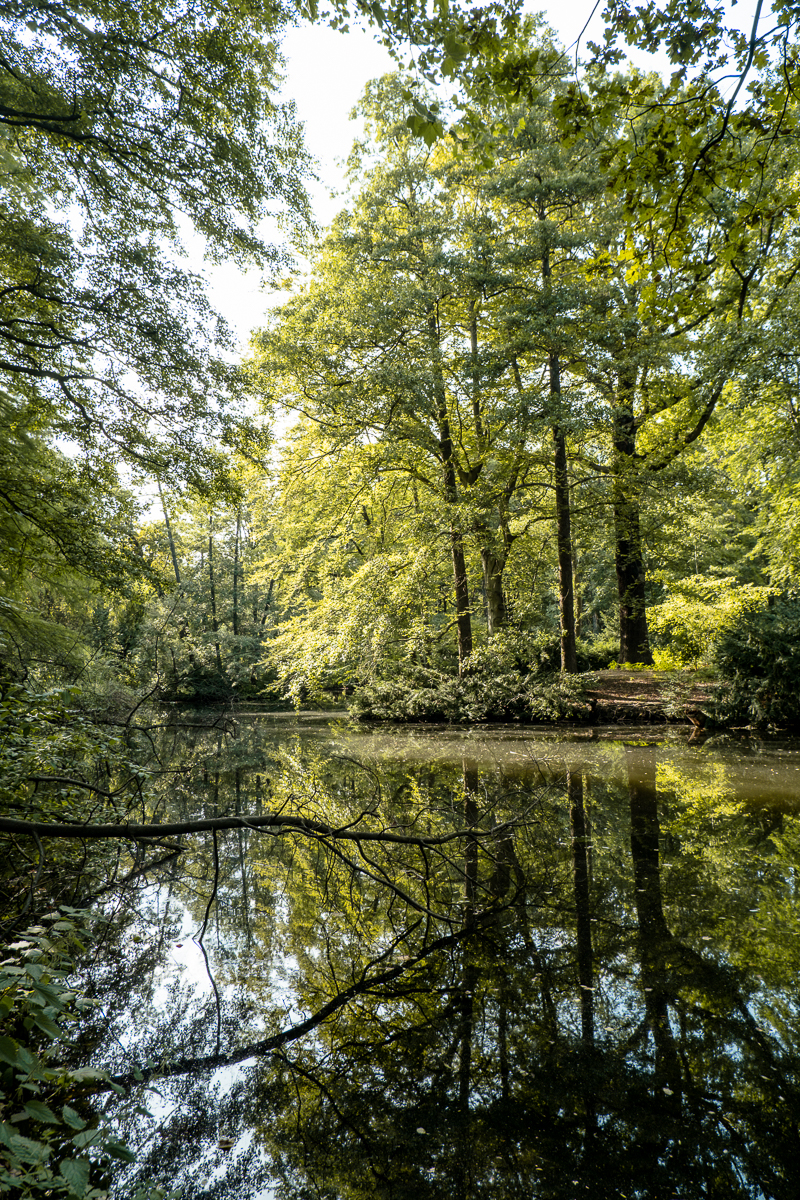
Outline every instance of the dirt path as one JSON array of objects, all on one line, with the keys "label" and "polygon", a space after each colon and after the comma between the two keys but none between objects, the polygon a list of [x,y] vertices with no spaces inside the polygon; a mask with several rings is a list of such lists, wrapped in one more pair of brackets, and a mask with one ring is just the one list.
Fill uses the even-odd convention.
[{"label": "dirt path", "polygon": [[702,708],[706,706],[713,694],[714,684],[706,679],[698,679],[698,673],[691,671],[660,672],[652,670],[627,670],[623,668],[597,671],[580,677],[586,697],[590,704],[593,723],[657,722],[674,721],[701,726],[704,722]]}]

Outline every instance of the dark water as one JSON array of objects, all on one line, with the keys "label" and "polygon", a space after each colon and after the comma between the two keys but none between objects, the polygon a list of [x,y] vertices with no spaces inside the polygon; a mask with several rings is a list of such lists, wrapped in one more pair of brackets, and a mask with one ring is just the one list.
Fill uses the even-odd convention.
[{"label": "dark water", "polygon": [[798,812],[800,808],[800,750],[797,745],[720,740],[688,745],[683,734],[617,730],[571,738],[515,729],[351,731],[327,722],[256,719],[240,724],[237,737],[191,730],[163,748],[160,819],[259,814],[301,815],[339,832],[281,826],[186,837],[182,854],[118,900],[119,931],[93,970],[104,1008],[95,1033],[97,1061],[111,1064],[152,1115],[130,1112],[126,1119],[142,1163],[120,1194],[143,1178],[194,1196],[325,1198],[538,1198],[800,1197]]}]

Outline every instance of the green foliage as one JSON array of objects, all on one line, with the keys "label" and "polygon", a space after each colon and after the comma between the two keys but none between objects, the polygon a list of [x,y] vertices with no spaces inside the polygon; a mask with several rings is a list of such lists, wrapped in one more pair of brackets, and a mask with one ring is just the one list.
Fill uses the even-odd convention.
[{"label": "green foliage", "polygon": [[88,913],[64,908],[44,917],[8,947],[8,955],[0,966],[0,1192],[28,1200],[43,1196],[58,1196],[70,1200],[102,1200],[106,1195],[113,1164],[133,1162],[131,1150],[116,1137],[113,1127],[96,1111],[91,1096],[100,1088],[120,1091],[100,1069],[64,1066],[64,1044],[89,1003],[69,984],[75,956],[92,936]]},{"label": "green foliage", "polygon": [[255,535],[251,513],[240,504],[210,503],[192,496],[180,500],[170,494],[168,503],[162,492],[164,512],[171,511],[163,526],[154,522],[141,531],[142,541],[146,543],[162,583],[157,597],[152,597],[140,612],[124,612],[118,617],[116,639],[121,644],[126,633],[130,641],[121,666],[129,680],[160,698],[190,703],[217,702],[239,696],[262,694],[268,685],[265,672],[259,666],[265,640],[271,631],[273,586],[263,587],[257,574]]},{"label": "green foliage", "polygon": [[19,678],[75,679],[99,645],[94,614],[118,602],[124,593],[129,603],[149,572],[135,549],[136,505],[131,494],[119,486],[112,463],[92,472],[50,446],[38,428],[33,406],[17,409],[0,395],[0,585],[3,595],[0,605],[0,670]]},{"label": "green foliage", "polygon": [[744,379],[731,397],[722,418],[719,438],[729,476],[750,507],[755,554],[767,561],[772,581],[785,590],[796,588],[800,577],[800,533],[796,516],[800,499],[800,426],[797,407],[798,347],[800,339],[796,299],[788,313],[784,313],[779,326],[765,325],[762,331],[766,353],[766,362]]},{"label": "green foliage", "polygon": [[746,612],[719,638],[713,658],[723,682],[715,707],[718,718],[726,723],[752,724],[756,726],[800,727],[800,599],[792,595],[783,595],[773,600],[767,608]]},{"label": "green foliage", "polygon": [[7,599],[0,612],[0,661],[18,677],[77,678],[96,649],[90,614],[151,579],[135,535],[131,498],[119,488],[116,469],[122,459],[137,472],[166,471],[204,487],[225,484],[228,461],[222,445],[262,443],[260,436],[234,408],[241,372],[230,362],[231,336],[208,305],[203,280],[187,266],[181,236],[190,228],[213,257],[273,263],[282,257],[254,232],[259,220],[278,207],[290,224],[304,221],[308,212],[300,178],[306,164],[290,109],[276,103],[280,8],[267,4],[224,11],[212,0],[186,6],[159,3],[136,7],[122,0],[79,0],[78,4],[11,2],[0,16],[0,537],[0,582]]},{"label": "green foliage", "polygon": [[751,585],[736,586],[736,581],[730,577],[713,579],[696,575],[671,583],[668,598],[649,610],[650,629],[675,666],[696,666],[708,661],[718,640],[747,614],[757,612],[766,606],[776,589]]},{"label": "green foliage", "polygon": [[0,383],[20,411],[32,404],[40,421],[74,440],[89,458],[126,457],[137,466],[158,463],[205,481],[218,470],[220,456],[208,435],[235,436],[223,410],[236,387],[237,372],[219,355],[230,339],[210,309],[198,276],[182,264],[179,226],[187,217],[214,257],[280,259],[254,232],[255,226],[278,203],[290,221],[305,216],[305,200],[299,177],[305,163],[289,110],[276,103],[277,52],[273,38],[281,19],[279,10],[266,5],[223,11],[214,0],[202,0],[187,11],[166,2],[138,8],[120,1],[81,0],[78,5],[6,4],[0,24],[2,125],[0,170],[3,186],[0,268],[3,278],[0,322],[5,346]]},{"label": "green foliage", "polygon": [[474,652],[464,663],[461,676],[412,665],[356,690],[350,711],[360,719],[403,721],[430,721],[469,722],[519,720],[529,722],[548,722],[564,719],[580,720],[586,711],[579,683],[573,677],[542,669],[552,648],[542,639],[518,634],[508,631]]},{"label": "green foliage", "polygon": [[[32,821],[81,822],[90,814],[97,819],[120,819],[132,806],[144,804],[151,774],[139,760],[136,732],[99,724],[88,706],[96,700],[106,719],[112,692],[93,697],[91,689],[72,686],[36,691],[14,683],[0,692],[0,814]],[[77,855],[69,840],[56,840],[40,846],[32,839],[2,833],[0,861],[0,906],[5,914],[66,900],[90,891],[108,856],[116,853],[109,845],[98,846],[90,856]]]}]

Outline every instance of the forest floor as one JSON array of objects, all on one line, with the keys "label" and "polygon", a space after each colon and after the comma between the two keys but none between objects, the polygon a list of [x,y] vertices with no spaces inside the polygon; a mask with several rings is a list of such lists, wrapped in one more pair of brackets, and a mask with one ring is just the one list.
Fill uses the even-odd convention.
[{"label": "forest floor", "polygon": [[585,696],[591,707],[593,723],[655,722],[676,721],[701,726],[706,722],[704,712],[712,698],[716,682],[706,672],[689,670],[680,671],[630,670],[616,668],[591,672],[577,677],[581,684]]}]

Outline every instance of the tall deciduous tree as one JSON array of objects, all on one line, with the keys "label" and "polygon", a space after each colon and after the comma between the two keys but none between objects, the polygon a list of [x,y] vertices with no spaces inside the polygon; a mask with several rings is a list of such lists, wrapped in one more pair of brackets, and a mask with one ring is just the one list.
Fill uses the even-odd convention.
[{"label": "tall deciduous tree", "polygon": [[520,394],[511,351],[499,343],[501,328],[494,316],[495,297],[508,286],[492,264],[492,215],[476,213],[467,193],[459,189],[454,162],[446,156],[437,161],[403,129],[399,82],[391,77],[374,86],[366,104],[379,157],[376,164],[365,155],[366,168],[352,210],[339,216],[317,259],[315,273],[307,288],[280,311],[256,341],[256,381],[272,402],[305,413],[325,430],[332,444],[380,445],[384,472],[402,473],[426,493],[436,509],[449,545],[459,661],[463,664],[474,648],[467,538],[474,537],[480,545],[491,627],[503,624],[502,570],[515,534],[510,528],[509,503],[531,468],[528,434],[537,424],[529,389]]}]

